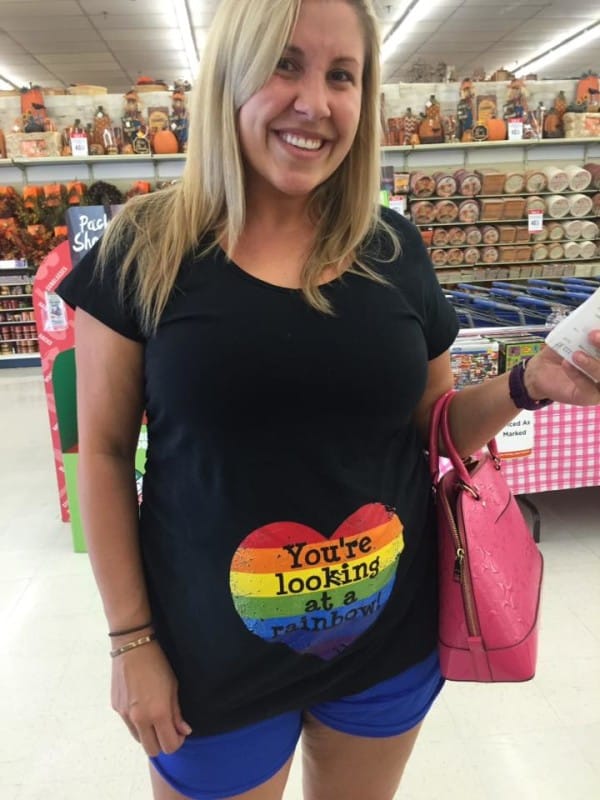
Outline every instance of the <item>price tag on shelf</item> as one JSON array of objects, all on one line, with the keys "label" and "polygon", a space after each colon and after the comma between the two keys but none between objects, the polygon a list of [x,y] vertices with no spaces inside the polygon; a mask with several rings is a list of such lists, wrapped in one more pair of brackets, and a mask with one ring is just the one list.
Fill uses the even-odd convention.
[{"label": "price tag on shelf", "polygon": [[71,135],[70,139],[72,156],[81,157],[88,157],[88,142],[87,137],[83,134],[77,134],[75,135]]},{"label": "price tag on shelf", "polygon": [[524,128],[523,121],[519,119],[509,119],[508,122],[508,140],[522,140],[523,136]]},{"label": "price tag on shelf", "polygon": [[542,209],[531,209],[528,214],[528,229],[529,233],[538,233],[543,232],[544,226],[544,213]]},{"label": "price tag on shelf", "polygon": [[406,217],[407,205],[407,195],[391,195],[389,202],[389,207],[401,215]]}]

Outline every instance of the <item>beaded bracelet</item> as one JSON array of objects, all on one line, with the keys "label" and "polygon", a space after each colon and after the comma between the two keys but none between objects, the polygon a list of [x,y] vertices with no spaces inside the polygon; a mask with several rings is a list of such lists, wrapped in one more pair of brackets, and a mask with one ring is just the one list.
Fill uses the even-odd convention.
[{"label": "beaded bracelet", "polygon": [[127,629],[116,631],[110,631],[108,634],[109,637],[117,637],[134,633],[136,633],[152,626],[152,619],[147,623],[142,625]]},{"label": "beaded bracelet", "polygon": [[528,358],[516,365],[510,370],[509,377],[509,392],[511,398],[518,409],[533,410],[537,410],[546,406],[554,402],[550,399],[534,400],[530,395],[526,387],[524,377],[527,365],[530,359]]},{"label": "beaded bracelet", "polygon": [[127,652],[150,643],[156,639],[156,634],[152,633],[138,639],[127,643],[118,648],[110,651],[111,658],[115,658]]}]

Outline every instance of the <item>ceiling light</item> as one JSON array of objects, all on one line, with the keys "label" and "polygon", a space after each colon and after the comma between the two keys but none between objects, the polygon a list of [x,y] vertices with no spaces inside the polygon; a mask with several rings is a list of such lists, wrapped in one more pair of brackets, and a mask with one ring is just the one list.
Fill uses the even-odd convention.
[{"label": "ceiling light", "polygon": [[389,59],[397,50],[400,43],[414,30],[418,23],[434,10],[443,0],[412,0],[406,9],[400,17],[394,24],[383,45],[381,55],[381,62],[383,63]]},{"label": "ceiling light", "polygon": [[184,48],[187,58],[191,75],[190,76],[191,81],[195,78],[199,61],[197,48],[187,3],[187,0],[172,0],[177,21],[180,30]]},{"label": "ceiling light", "polygon": [[529,73],[534,73],[560,59],[566,55],[570,55],[575,50],[588,44],[600,36],[600,19],[585,28],[558,42],[547,43],[536,56],[522,64],[515,72],[516,76],[519,78]]}]

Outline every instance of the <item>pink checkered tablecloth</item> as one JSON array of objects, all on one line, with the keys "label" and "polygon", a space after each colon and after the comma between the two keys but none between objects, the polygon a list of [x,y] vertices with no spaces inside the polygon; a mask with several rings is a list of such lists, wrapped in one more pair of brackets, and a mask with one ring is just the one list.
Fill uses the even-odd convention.
[{"label": "pink checkered tablecloth", "polygon": [[504,473],[508,483],[515,494],[526,494],[554,490],[594,486],[600,486],[600,406],[584,408],[554,404],[535,413],[534,450],[529,456],[504,460]]}]

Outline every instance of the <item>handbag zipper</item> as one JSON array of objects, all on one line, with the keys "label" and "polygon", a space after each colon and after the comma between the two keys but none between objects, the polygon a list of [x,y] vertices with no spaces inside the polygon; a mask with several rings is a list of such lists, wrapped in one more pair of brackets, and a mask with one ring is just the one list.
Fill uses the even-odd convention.
[{"label": "handbag zipper", "polygon": [[461,586],[465,608],[466,619],[469,636],[474,637],[480,637],[481,635],[475,610],[475,603],[473,594],[473,590],[468,570],[465,570],[466,550],[463,543],[447,498],[444,492],[438,492],[438,499],[441,497],[445,507],[445,514],[450,526],[456,555],[454,571],[454,578]]}]

